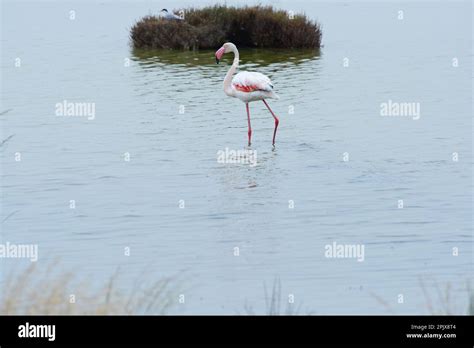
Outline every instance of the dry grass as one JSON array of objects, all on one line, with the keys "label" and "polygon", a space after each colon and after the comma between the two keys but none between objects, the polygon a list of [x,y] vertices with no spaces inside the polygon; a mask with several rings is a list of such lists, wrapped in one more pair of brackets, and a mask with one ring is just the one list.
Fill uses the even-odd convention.
[{"label": "dry grass", "polygon": [[239,47],[268,48],[320,48],[322,33],[319,23],[310,20],[303,14],[297,14],[290,20],[287,11],[277,10],[270,6],[232,7],[217,5],[200,9],[192,8],[185,10],[185,21],[172,21],[153,16],[145,16],[132,27],[130,36],[134,48],[175,49],[212,49],[220,47],[225,41],[231,41]]},{"label": "dry grass", "polygon": [[[281,291],[281,283],[280,279],[276,278],[273,282],[271,296],[268,292],[266,284],[264,283],[265,308],[264,315],[269,315],[273,316],[282,315],[310,315],[316,312],[307,310],[304,312],[302,312],[302,303],[297,304],[295,303],[289,303],[288,298],[283,299]],[[244,306],[245,314],[252,315],[260,314],[254,310],[253,306],[252,306],[247,303]]]},{"label": "dry grass", "polygon": [[[453,290],[451,284],[447,283],[442,287],[436,280],[419,278],[420,286],[423,296],[424,303],[422,305],[426,312],[419,314],[440,315],[462,315],[460,314],[474,315],[474,292],[468,283],[466,287],[466,293],[468,297],[468,306],[467,310],[459,306],[458,302],[454,297]],[[386,312],[393,314],[397,313],[396,307],[378,295],[371,292],[372,297],[384,308]],[[426,284],[429,282],[429,286]]]},{"label": "dry grass", "polygon": [[[165,278],[148,285],[138,279],[129,293],[125,292],[118,287],[118,272],[104,282],[100,288],[94,289],[85,281],[79,281],[73,273],[59,273],[55,271],[57,262],[49,264],[47,269],[39,272],[35,263],[16,275],[12,271],[2,285],[0,301],[0,314],[48,315],[93,314],[101,315],[136,314],[165,314],[176,301],[176,291],[173,291],[171,278]],[[75,294],[75,303],[70,303],[70,294]]]},{"label": "dry grass", "polygon": [[[435,315],[456,315],[462,314],[463,310],[458,307],[455,300],[453,298],[452,287],[450,283],[447,283],[444,287],[440,286],[438,282],[432,280],[432,290],[430,291],[425,284],[427,280],[420,279],[420,284],[425,300],[425,306],[430,314]],[[466,314],[470,315],[474,315],[473,310],[474,302],[473,304],[474,297],[474,293],[471,289],[468,283],[466,288],[469,304]]]}]

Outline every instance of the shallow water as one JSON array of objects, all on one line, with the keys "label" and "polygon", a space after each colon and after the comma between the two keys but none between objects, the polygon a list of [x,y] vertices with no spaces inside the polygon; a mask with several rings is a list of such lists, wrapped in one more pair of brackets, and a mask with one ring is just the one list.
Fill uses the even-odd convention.
[{"label": "shallow water", "polygon": [[[281,120],[275,149],[270,145],[274,122],[262,102],[250,104],[253,132],[252,149],[257,151],[257,165],[217,163],[217,151],[245,149],[247,138],[245,104],[224,95],[221,83],[233,57],[227,57],[217,66],[212,52],[145,52],[129,48],[128,29],[138,18],[163,6],[152,2],[69,2],[16,3],[12,1],[2,3],[2,72],[1,141],[9,138],[1,147],[2,242],[39,244],[39,264],[60,258],[62,267],[90,277],[97,285],[119,267],[126,289],[135,275],[145,271],[149,279],[176,275],[185,281],[186,302],[171,309],[177,313],[242,313],[246,303],[258,312],[265,312],[263,283],[270,287],[276,277],[281,280],[283,301],[292,293],[305,312],[341,314],[387,313],[375,295],[385,300],[396,313],[426,313],[419,279],[454,287],[454,312],[465,313],[467,305],[466,281],[472,279],[472,64],[471,9],[469,1],[445,5],[438,2],[404,3],[279,1],[271,1],[277,7],[303,12],[323,23],[323,48],[319,51],[241,50],[241,70],[255,70],[270,76],[281,99],[268,102]],[[325,246],[334,242],[365,245],[365,260],[325,258]],[[379,116],[381,102],[420,102],[420,118]],[[95,103],[96,118],[55,116],[55,105],[64,101]],[[1,259],[2,274],[29,261]],[[175,7],[197,3],[176,0]],[[69,20],[69,10],[76,10],[76,20]],[[402,5],[405,19],[396,19]],[[131,247],[131,256],[124,256],[124,247]],[[397,295],[404,294],[404,304],[397,303]],[[15,58],[21,58],[21,67],[15,67]],[[453,152],[459,153],[459,161],[452,160]],[[459,256],[453,256],[453,247],[459,248]],[[76,208],[70,210],[70,200],[75,200]],[[15,153],[21,153],[21,161],[15,161]],[[451,65],[455,56],[460,65]]]}]

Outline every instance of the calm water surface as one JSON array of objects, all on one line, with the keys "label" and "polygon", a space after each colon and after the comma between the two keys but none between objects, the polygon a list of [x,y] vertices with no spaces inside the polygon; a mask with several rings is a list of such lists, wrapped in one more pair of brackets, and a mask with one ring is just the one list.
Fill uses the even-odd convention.
[{"label": "calm water surface", "polygon": [[[131,49],[128,37],[129,27],[142,16],[166,8],[196,5],[196,1],[176,1],[169,5],[155,2],[2,2],[2,73],[1,140],[13,136],[1,146],[1,237],[4,242],[39,244],[40,264],[59,258],[65,270],[73,270],[99,284],[119,267],[124,289],[137,274],[145,272],[150,279],[176,275],[185,280],[186,304],[174,307],[172,313],[242,313],[246,302],[258,312],[265,312],[263,284],[270,286],[276,277],[281,280],[283,299],[291,293],[303,309],[317,313],[387,313],[373,294],[387,301],[396,313],[426,313],[425,301],[420,288],[421,277],[444,286],[451,283],[456,311],[465,314],[467,298],[465,283],[472,278],[472,66],[471,7],[469,2],[437,3],[271,1],[277,7],[304,13],[323,24],[323,48],[319,51],[241,50],[241,70],[257,70],[270,76],[281,99],[268,102],[281,119],[276,150],[270,146],[274,122],[262,102],[251,104],[253,143],[258,166],[217,163],[217,150],[245,148],[247,133],[244,103],[225,96],[221,84],[232,58],[216,66],[212,52],[145,52]],[[365,261],[324,258],[325,246],[334,242],[365,245]],[[55,104],[63,101],[96,103],[96,119],[55,116]],[[388,101],[421,103],[421,118],[380,117],[380,104]],[[20,261],[3,259],[1,272],[5,274]],[[397,294],[404,294],[405,304],[396,304]],[[69,10],[76,10],[76,20],[69,20]],[[396,19],[401,5],[405,20]],[[131,256],[124,256],[124,247],[131,247]],[[459,153],[459,162],[452,161],[453,151]],[[75,200],[77,209],[69,209],[70,200]],[[397,209],[398,200],[404,200],[404,209]],[[14,161],[16,152],[21,153],[21,162]],[[15,67],[15,58],[21,58],[21,67]],[[459,66],[453,68],[453,57],[458,58]],[[459,248],[459,256],[453,256],[453,247]],[[179,209],[179,200],[184,200],[185,208]],[[234,256],[234,248],[239,247],[240,256]],[[350,161],[342,161],[346,152]]]}]

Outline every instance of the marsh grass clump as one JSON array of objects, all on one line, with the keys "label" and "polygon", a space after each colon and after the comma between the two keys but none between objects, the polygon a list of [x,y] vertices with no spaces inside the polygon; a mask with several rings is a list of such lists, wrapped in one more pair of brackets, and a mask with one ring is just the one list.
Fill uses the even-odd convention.
[{"label": "marsh grass clump", "polygon": [[221,46],[223,42],[230,41],[239,47],[262,48],[320,48],[322,34],[320,24],[307,18],[304,14],[296,14],[290,17],[286,11],[275,9],[271,6],[232,7],[218,5],[199,9],[190,8],[185,11],[184,21],[173,21],[153,16],[145,16],[132,27],[130,36],[134,48],[171,49],[212,49]]},{"label": "marsh grass clump", "polygon": [[[0,315],[94,315],[165,314],[174,305],[174,300],[172,280],[167,277],[151,283],[145,282],[141,279],[137,279],[131,291],[125,291],[118,286],[118,271],[106,280],[97,288],[92,288],[87,281],[78,279],[73,273],[56,271],[57,263],[51,263],[46,270],[38,270],[35,263],[19,273],[13,272],[4,279],[0,291]],[[75,300],[71,303],[71,294]]]}]

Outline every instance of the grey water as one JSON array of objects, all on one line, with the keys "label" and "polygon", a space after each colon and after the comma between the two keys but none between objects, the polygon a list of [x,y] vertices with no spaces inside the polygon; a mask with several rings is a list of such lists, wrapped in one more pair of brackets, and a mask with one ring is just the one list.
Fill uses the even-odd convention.
[{"label": "grey water", "polygon": [[[131,49],[128,29],[145,14],[157,14],[162,7],[176,9],[213,4],[218,2],[177,0],[172,2],[143,1],[105,2],[100,1],[72,2],[49,1],[27,2],[2,1],[1,16],[1,180],[1,242],[39,244],[38,267],[58,259],[60,268],[88,278],[92,284],[100,284],[119,268],[123,288],[129,288],[135,276],[144,273],[149,280],[175,276],[184,282],[184,289],[176,290],[176,303],[170,313],[199,314],[244,314],[246,304],[259,313],[266,313],[264,285],[270,290],[276,279],[281,283],[283,308],[291,294],[304,314],[387,314],[388,309],[395,313],[427,313],[426,300],[420,284],[424,280],[438,307],[437,287],[450,287],[454,313],[466,314],[468,296],[465,284],[473,279],[472,220],[472,7],[470,2],[369,2],[257,1],[305,15],[322,23],[324,47],[316,51],[240,50],[241,70],[257,71],[269,75],[281,100],[268,100],[280,120],[275,150],[271,145],[273,119],[261,101],[250,104],[253,132],[252,150],[257,151],[257,165],[218,162],[218,151],[246,149],[247,121],[244,103],[223,94],[222,81],[233,59],[227,56],[216,66],[213,51],[187,52],[147,52]],[[364,245],[364,260],[326,257],[326,247],[335,243]],[[58,102],[94,103],[94,116],[57,116]],[[414,103],[420,107],[418,116],[381,116],[382,104],[389,103]],[[16,267],[28,267],[30,260],[0,259],[2,278]],[[243,5],[257,2],[229,1],[225,3]],[[178,303],[178,295],[185,294],[186,303]]]}]

